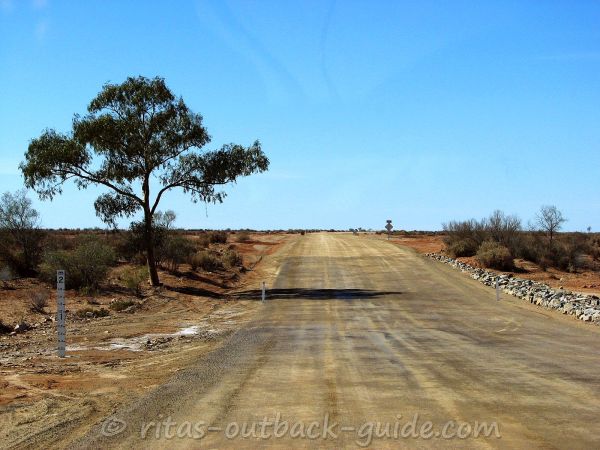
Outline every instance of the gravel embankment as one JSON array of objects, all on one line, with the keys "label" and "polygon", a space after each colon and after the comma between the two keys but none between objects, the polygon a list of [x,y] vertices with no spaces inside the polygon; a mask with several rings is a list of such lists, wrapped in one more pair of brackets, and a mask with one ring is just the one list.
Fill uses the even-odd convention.
[{"label": "gravel embankment", "polygon": [[497,282],[503,292],[546,308],[556,310],[565,314],[571,315],[580,320],[600,325],[600,298],[595,295],[588,295],[560,289],[553,289],[543,283],[515,277],[510,274],[504,274],[500,275],[494,272],[475,267],[438,253],[426,253],[425,256],[449,265],[468,274],[474,279],[488,286],[495,287]]}]

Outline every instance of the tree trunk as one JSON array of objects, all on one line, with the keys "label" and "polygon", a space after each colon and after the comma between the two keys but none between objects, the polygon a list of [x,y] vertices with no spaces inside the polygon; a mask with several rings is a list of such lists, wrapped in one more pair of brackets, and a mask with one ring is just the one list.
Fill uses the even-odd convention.
[{"label": "tree trunk", "polygon": [[151,213],[148,210],[145,214],[145,240],[146,248],[147,264],[150,278],[151,286],[161,286],[159,279],[155,257],[154,240],[154,233]]}]

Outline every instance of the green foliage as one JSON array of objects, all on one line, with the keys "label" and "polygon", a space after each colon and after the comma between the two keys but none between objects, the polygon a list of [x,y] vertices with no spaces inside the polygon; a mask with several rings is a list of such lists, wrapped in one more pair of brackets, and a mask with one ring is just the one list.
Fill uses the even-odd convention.
[{"label": "green foliage", "polygon": [[476,256],[479,262],[488,268],[494,268],[492,269],[511,271],[514,267],[513,258],[508,248],[497,242],[491,240],[483,242],[477,251],[477,255]]},{"label": "green foliage", "polygon": [[191,266],[192,270],[196,271],[198,269],[211,272],[219,270],[223,268],[223,263],[215,253],[208,251],[200,251],[190,257],[189,262]]},{"label": "green foliage", "polygon": [[194,247],[191,241],[184,237],[179,235],[175,235],[171,236],[168,236],[159,248],[161,264],[163,264],[169,271],[174,272],[178,271],[178,266],[188,260],[189,256],[195,251]]},{"label": "green foliage", "polygon": [[222,259],[223,264],[227,268],[232,268],[242,266],[242,258],[240,254],[233,250],[229,249],[223,254]]},{"label": "green foliage", "polygon": [[39,229],[39,214],[32,206],[32,202],[26,195],[25,189],[12,194],[8,192],[4,193],[0,199],[0,259],[5,261],[12,271],[21,276],[29,276],[35,274],[42,255],[42,245],[45,235],[43,231]]},{"label": "green foliage", "polygon": [[[120,241],[118,249],[120,255],[131,262],[139,262],[144,259],[140,256],[145,253],[147,246],[147,234],[144,222],[135,221],[130,224],[130,228],[123,239]],[[162,256],[161,250],[168,239],[174,221],[176,217],[174,212],[169,210],[164,213],[158,211],[154,214],[153,223],[152,241],[155,251],[156,262],[161,264]]]},{"label": "green foliage", "polygon": [[112,302],[109,306],[110,309],[116,311],[122,311],[132,306],[136,305],[136,302],[135,302],[131,300],[119,300]]},{"label": "green foliage", "polygon": [[128,270],[123,273],[122,278],[126,287],[131,290],[136,296],[141,297],[142,295],[142,286],[144,282],[148,280],[148,272],[147,268],[143,267],[136,268],[132,268]]},{"label": "green foliage", "polygon": [[56,271],[60,269],[66,270],[66,286],[70,289],[81,289],[89,291],[96,290],[105,279],[111,266],[115,261],[115,255],[112,247],[104,243],[95,236],[80,237],[74,251],[59,250],[46,252],[40,267],[40,277],[47,282],[54,283],[56,278]]},{"label": "green foliage", "polygon": [[64,182],[72,178],[80,190],[92,185],[110,188],[110,192],[99,196],[94,205],[98,216],[105,222],[114,226],[118,217],[131,217],[139,211],[144,215],[148,262],[152,284],[159,284],[151,237],[151,223],[163,194],[172,189],[182,189],[195,202],[221,202],[226,195],[216,187],[236,181],[240,177],[268,170],[269,162],[257,140],[249,147],[228,143],[217,150],[199,151],[211,140],[202,122],[202,116],[191,111],[181,98],[176,98],[161,78],[128,77],[122,84],[106,84],[88,106],[88,114],[74,117],[72,132],[64,134],[50,129],[31,141],[25,156],[26,160],[20,166],[27,187],[36,191],[42,199],[51,198],[62,192]]}]

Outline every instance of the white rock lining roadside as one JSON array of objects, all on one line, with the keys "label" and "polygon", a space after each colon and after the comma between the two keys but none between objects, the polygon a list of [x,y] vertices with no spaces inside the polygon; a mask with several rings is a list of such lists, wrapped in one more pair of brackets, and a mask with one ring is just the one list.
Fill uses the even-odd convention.
[{"label": "white rock lining roadside", "polygon": [[438,253],[426,253],[425,256],[449,265],[468,274],[474,279],[488,286],[495,287],[497,281],[503,292],[534,304],[570,315],[585,322],[592,322],[600,326],[600,298],[595,295],[589,295],[577,293],[561,289],[552,289],[546,284],[504,274],[500,275],[494,272],[475,267]]}]

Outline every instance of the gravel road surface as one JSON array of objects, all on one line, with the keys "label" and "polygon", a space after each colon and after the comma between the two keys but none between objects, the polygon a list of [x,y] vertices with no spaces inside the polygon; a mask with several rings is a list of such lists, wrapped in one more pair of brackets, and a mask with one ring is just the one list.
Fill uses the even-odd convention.
[{"label": "gravel road surface", "polygon": [[[600,448],[600,335],[598,327],[582,324],[506,296],[497,303],[494,291],[450,268],[374,237],[334,233],[318,233],[295,237],[262,263],[270,268],[268,299],[250,323],[201,360],[143,398],[137,399],[91,430],[75,447],[160,448],[403,448]],[[258,290],[239,292],[239,297],[261,299]]]}]

